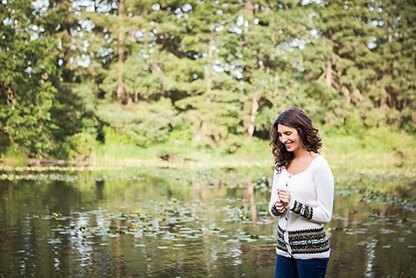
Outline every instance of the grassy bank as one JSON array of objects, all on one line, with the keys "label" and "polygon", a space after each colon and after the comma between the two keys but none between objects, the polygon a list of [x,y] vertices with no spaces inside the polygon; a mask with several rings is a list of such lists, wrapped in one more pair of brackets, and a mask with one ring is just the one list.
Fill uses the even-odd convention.
[{"label": "grassy bank", "polygon": [[[254,138],[241,138],[237,141],[233,141],[234,147],[231,153],[229,146],[224,145],[201,147],[198,143],[173,140],[166,143],[148,148],[143,148],[129,144],[110,143],[98,147],[96,152],[95,161],[96,165],[145,164],[162,165],[211,167],[220,166],[241,166],[248,165],[271,166],[273,159],[268,142]],[[327,132],[322,133],[324,148],[320,151],[329,161],[335,171],[349,171],[356,172],[363,171],[380,172],[380,173],[397,169],[408,171],[415,171],[416,165],[416,137],[403,132],[395,131],[385,128],[379,129],[363,130],[356,134],[339,134]]]},{"label": "grassy bank", "polygon": [[[102,145],[98,145],[93,148],[92,154],[81,159],[71,161],[72,164],[86,164],[96,166],[153,166],[176,167],[198,167],[198,168],[255,166],[272,167],[273,159],[268,142],[255,138],[233,138],[221,144],[215,145],[201,144],[201,142],[194,142],[173,138],[162,144],[146,148],[136,146],[130,141],[120,140],[116,137]],[[384,173],[391,171],[399,171],[403,173],[414,173],[416,168],[416,136],[387,128],[362,130],[352,133],[322,132],[324,148],[320,151],[329,161],[334,171],[355,173],[359,172]],[[3,164],[18,166],[26,165],[29,161],[25,155],[15,150],[8,153],[2,157]]]}]

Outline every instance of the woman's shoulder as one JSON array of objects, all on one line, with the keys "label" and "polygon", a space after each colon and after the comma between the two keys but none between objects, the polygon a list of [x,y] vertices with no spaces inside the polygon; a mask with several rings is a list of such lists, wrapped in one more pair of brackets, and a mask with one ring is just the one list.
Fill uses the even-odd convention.
[{"label": "woman's shoulder", "polygon": [[[318,159],[316,164],[315,165],[314,169],[313,174],[314,181],[318,181],[320,182],[324,181],[326,185],[327,184],[334,184],[334,175],[330,166],[328,162],[324,156],[320,155],[320,156],[316,158]],[[330,183],[326,182],[331,181]]]},{"label": "woman's shoulder", "polygon": [[330,167],[329,163],[326,158],[322,155],[320,154],[316,154],[316,157],[314,159],[315,164],[315,168],[318,170],[319,169],[330,169]]}]

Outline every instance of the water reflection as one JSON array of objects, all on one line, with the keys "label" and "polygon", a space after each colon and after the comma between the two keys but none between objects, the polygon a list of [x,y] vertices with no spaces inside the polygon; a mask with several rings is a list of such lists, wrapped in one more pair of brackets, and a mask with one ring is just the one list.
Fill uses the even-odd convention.
[{"label": "water reflection", "polygon": [[[270,189],[267,180],[241,176],[241,172],[228,169],[224,172],[198,173],[194,176],[157,170],[156,174],[127,179],[75,178],[70,181],[38,181],[0,182],[1,209],[0,214],[0,276],[39,276],[46,277],[55,274],[59,276],[125,276],[152,277],[157,276],[210,277],[273,277],[275,257],[274,251],[276,227],[276,220],[268,216],[267,207]],[[411,263],[416,260],[415,210],[410,206],[395,202],[365,200],[360,193],[351,189],[337,192],[334,210],[334,217],[329,230],[332,247],[331,259],[328,271],[328,277],[358,277],[407,276],[416,271]]]},{"label": "water reflection", "polygon": [[375,248],[377,244],[377,240],[373,238],[369,238],[366,243],[366,251],[367,255],[366,268],[366,277],[373,277],[373,267],[375,256]]},{"label": "water reflection", "polygon": [[95,182],[96,188],[96,199],[97,201],[101,201],[104,200],[104,191],[105,181],[103,180],[98,180]]},{"label": "water reflection", "polygon": [[254,198],[254,185],[252,182],[245,187],[243,191],[243,195],[245,200],[248,200],[249,206],[249,210],[251,213],[251,220],[254,226],[256,224],[257,220],[257,209]]}]

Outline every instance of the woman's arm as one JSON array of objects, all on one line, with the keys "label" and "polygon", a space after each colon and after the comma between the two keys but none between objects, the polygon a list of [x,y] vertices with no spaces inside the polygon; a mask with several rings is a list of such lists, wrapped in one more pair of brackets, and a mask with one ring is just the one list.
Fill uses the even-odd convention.
[{"label": "woman's arm", "polygon": [[306,205],[296,200],[291,200],[288,207],[291,211],[315,222],[325,224],[331,220],[332,214],[334,194],[334,178],[331,170],[326,160],[317,170],[314,180],[315,187],[317,198],[317,206]]}]

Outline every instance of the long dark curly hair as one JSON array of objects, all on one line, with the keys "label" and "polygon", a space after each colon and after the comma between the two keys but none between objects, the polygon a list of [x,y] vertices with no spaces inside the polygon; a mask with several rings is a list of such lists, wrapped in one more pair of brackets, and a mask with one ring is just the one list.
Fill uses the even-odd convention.
[{"label": "long dark curly hair", "polygon": [[318,129],[314,128],[310,119],[305,112],[298,108],[294,107],[288,109],[279,115],[274,122],[270,132],[270,144],[275,160],[275,166],[278,171],[282,167],[287,167],[294,158],[294,153],[287,151],[285,146],[279,139],[278,130],[278,123],[296,129],[301,140],[303,148],[313,152],[318,153],[318,149],[322,147],[321,139],[318,134]]}]

